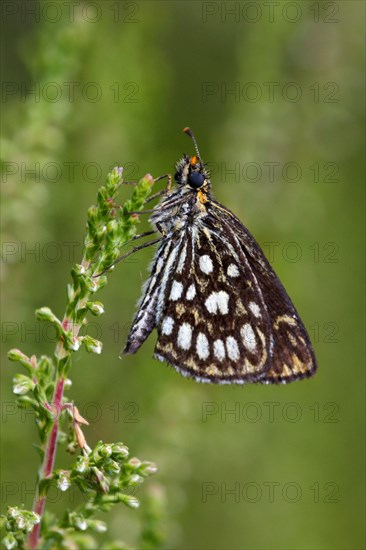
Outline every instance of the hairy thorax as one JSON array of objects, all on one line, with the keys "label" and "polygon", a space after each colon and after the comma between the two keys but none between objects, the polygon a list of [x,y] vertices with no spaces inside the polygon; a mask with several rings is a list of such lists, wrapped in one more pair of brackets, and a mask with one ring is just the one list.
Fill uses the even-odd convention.
[{"label": "hairy thorax", "polygon": [[188,226],[193,224],[202,217],[207,215],[205,204],[208,200],[207,194],[201,191],[194,191],[188,187],[184,186],[176,191],[172,192],[157,205],[150,219],[150,221],[157,230],[165,236],[181,230]]}]

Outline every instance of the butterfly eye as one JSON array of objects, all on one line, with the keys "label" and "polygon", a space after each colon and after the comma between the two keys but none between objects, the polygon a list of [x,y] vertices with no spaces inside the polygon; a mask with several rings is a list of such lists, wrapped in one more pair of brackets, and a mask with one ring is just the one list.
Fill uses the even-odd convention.
[{"label": "butterfly eye", "polygon": [[191,172],[188,177],[188,184],[193,188],[198,188],[202,186],[204,182],[204,177],[201,173],[197,172]]}]

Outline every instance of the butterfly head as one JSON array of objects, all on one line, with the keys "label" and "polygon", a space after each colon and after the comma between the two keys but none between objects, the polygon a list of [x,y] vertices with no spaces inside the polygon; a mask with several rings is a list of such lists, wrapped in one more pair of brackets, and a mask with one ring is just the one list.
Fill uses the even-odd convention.
[{"label": "butterfly head", "polygon": [[209,189],[210,185],[209,175],[201,158],[195,137],[190,128],[185,128],[183,131],[191,137],[195,146],[196,154],[192,156],[185,155],[177,162],[176,166],[175,181],[179,184],[187,187],[193,190],[201,190],[206,191]]}]

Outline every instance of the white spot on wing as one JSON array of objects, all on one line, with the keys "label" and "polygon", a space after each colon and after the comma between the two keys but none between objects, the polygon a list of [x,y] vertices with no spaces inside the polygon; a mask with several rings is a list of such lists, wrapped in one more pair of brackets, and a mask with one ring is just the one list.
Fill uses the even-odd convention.
[{"label": "white spot on wing", "polygon": [[209,355],[209,343],[207,338],[204,334],[200,332],[197,337],[196,348],[199,358],[205,360]]},{"label": "white spot on wing", "polygon": [[196,289],[194,284],[192,283],[189,287],[187,291],[186,296],[187,300],[193,300],[196,295]]},{"label": "white spot on wing", "polygon": [[217,292],[212,292],[205,302],[206,307],[209,312],[214,314],[218,312],[224,315],[228,313],[228,306],[229,296],[227,292],[223,291]]},{"label": "white spot on wing", "polygon": [[162,334],[166,335],[170,335],[172,333],[174,325],[174,319],[171,317],[165,317],[162,323]]},{"label": "white spot on wing", "polygon": [[258,305],[254,302],[250,302],[248,307],[252,312],[254,316],[258,318],[261,317],[260,309]]},{"label": "white spot on wing", "polygon": [[240,357],[238,344],[235,338],[231,336],[230,336],[226,338],[226,347],[229,358],[235,361],[236,360]]},{"label": "white spot on wing", "polygon": [[192,335],[192,330],[191,326],[187,323],[183,323],[180,327],[179,329],[177,342],[179,347],[182,349],[187,350],[189,349],[191,345]]},{"label": "white spot on wing", "polygon": [[244,346],[251,352],[255,351],[256,347],[256,341],[254,332],[251,325],[247,323],[241,328],[240,333],[241,334]]},{"label": "white spot on wing", "polygon": [[171,290],[170,295],[170,299],[173,301],[177,301],[180,297],[182,295],[183,287],[182,283],[178,282],[179,281],[174,281]]},{"label": "white spot on wing", "polygon": [[203,273],[208,274],[212,272],[213,270],[213,264],[211,258],[207,255],[202,255],[199,260],[199,264],[200,268]]},{"label": "white spot on wing", "polygon": [[216,340],[215,340],[213,345],[214,347],[214,354],[217,359],[221,361],[224,359],[225,359],[226,354],[224,344],[222,340],[220,339]]},{"label": "white spot on wing", "polygon": [[238,267],[234,264],[230,264],[227,269],[227,272],[228,276],[233,277],[238,277],[239,275],[239,271]]}]

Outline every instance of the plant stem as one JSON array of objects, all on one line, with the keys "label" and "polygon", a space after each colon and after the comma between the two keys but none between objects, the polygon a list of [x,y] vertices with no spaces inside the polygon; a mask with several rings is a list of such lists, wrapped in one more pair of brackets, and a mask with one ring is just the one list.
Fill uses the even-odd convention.
[{"label": "plant stem", "polygon": [[[35,525],[28,539],[28,545],[31,550],[36,550],[38,545],[42,518],[44,512],[46,501],[46,495],[39,496],[40,482],[52,475],[56,456],[59,427],[59,421],[62,411],[65,376],[65,372],[64,368],[60,367],[61,361],[68,357],[70,360],[71,352],[65,348],[61,338],[56,345],[55,354],[57,362],[57,377],[51,406],[55,416],[54,422],[47,439],[43,462],[41,466],[37,484],[36,493],[33,505],[33,512],[37,513],[40,517],[41,521]],[[71,330],[75,339],[78,335],[81,327],[81,323],[75,323],[66,313],[61,324],[65,330]],[[83,307],[90,297],[90,292],[86,296],[78,300],[75,309]],[[75,288],[70,301],[74,300],[80,293],[80,288]],[[90,263],[83,257],[81,265],[85,268],[89,267]],[[96,271],[100,271],[98,266]]]},{"label": "plant stem", "polygon": [[[57,443],[59,428],[59,421],[62,410],[62,406],[65,378],[63,371],[61,375],[58,372],[51,406],[55,414],[54,422],[47,439],[44,457],[40,470],[35,497],[33,505],[33,512],[37,513],[42,520],[46,502],[46,495],[39,496],[39,484],[42,479],[46,479],[52,475],[57,451]],[[28,539],[28,545],[31,550],[35,550],[38,546],[41,522],[35,525]],[[70,351],[66,350],[61,339],[57,343],[55,354],[58,361],[70,355]],[[73,324],[65,314],[62,324],[66,331],[71,325],[75,337],[77,337],[80,329],[80,325]]]},{"label": "plant stem", "polygon": [[[71,359],[71,352],[65,348],[61,338],[56,345],[55,354],[57,362],[57,375],[51,408],[55,415],[54,422],[47,439],[43,461],[38,478],[36,493],[33,505],[33,512],[37,513],[42,520],[46,502],[46,495],[39,496],[40,482],[52,475],[56,456],[59,427],[59,421],[62,411],[65,376],[65,358]],[[65,330],[71,330],[74,337],[78,336],[81,327],[81,323],[75,323],[66,313],[61,324]],[[28,545],[31,550],[36,550],[38,545],[41,525],[41,521],[35,525],[28,539]],[[86,296],[78,300],[75,309],[83,307],[90,297],[90,292]],[[75,288],[71,300],[75,299],[80,293],[80,288]],[[90,264],[83,256],[82,265],[84,268],[88,268]],[[63,367],[60,365],[63,360]]]},{"label": "plant stem", "polygon": [[[41,525],[47,497],[43,481],[52,479],[57,448],[60,420],[63,407],[63,398],[66,374],[70,365],[72,353],[78,349],[87,337],[79,337],[79,332],[86,319],[88,301],[93,301],[95,292],[105,284],[102,278],[97,281],[95,277],[107,266],[112,264],[118,251],[136,232],[135,228],[138,218],[131,217],[131,212],[142,209],[146,199],[149,195],[154,181],[151,175],[145,176],[134,191],[131,199],[126,202],[126,213],[122,214],[114,206],[114,200],[119,187],[122,182],[122,168],[117,167],[108,175],[106,187],[100,187],[98,194],[98,206],[89,208],[87,230],[84,245],[82,261],[73,272],[73,284],[68,286],[68,302],[63,320],[59,321],[48,308],[41,308],[42,319],[52,320],[59,328],[60,336],[55,349],[55,386],[51,404],[37,401],[53,414],[46,425],[47,435],[42,438],[44,453],[42,464],[39,471],[33,510],[40,518],[39,523],[35,525],[28,538],[28,548],[35,550],[39,545]],[[86,350],[101,353],[101,343],[94,340]]]},{"label": "plant stem", "polygon": [[[52,405],[56,412],[56,417],[48,438],[43,463],[41,467],[39,479],[33,507],[33,511],[42,517],[44,511],[46,500],[46,496],[44,495],[40,497],[38,492],[39,488],[39,481],[48,477],[52,474],[56,455],[59,424],[59,417],[61,413],[65,378],[62,376],[57,380],[54,392],[53,401]],[[35,550],[38,544],[41,521],[33,528],[28,540],[29,547],[31,550]]]}]

